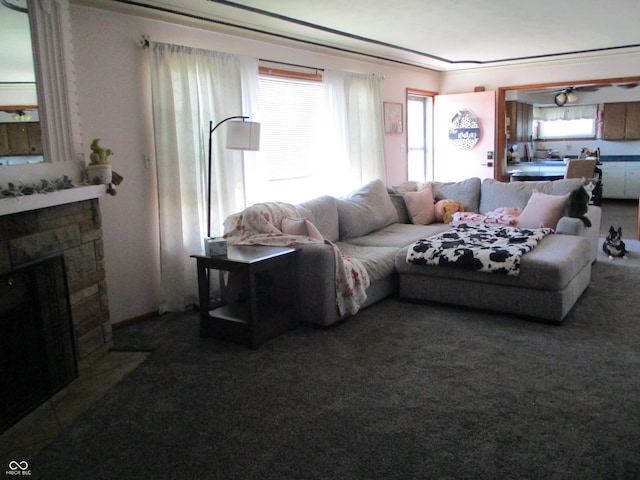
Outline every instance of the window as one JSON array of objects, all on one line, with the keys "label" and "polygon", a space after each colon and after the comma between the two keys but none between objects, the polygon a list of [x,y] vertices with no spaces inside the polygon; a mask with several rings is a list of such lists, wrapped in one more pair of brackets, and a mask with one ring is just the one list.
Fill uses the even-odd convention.
[{"label": "window", "polygon": [[595,119],[578,119],[574,120],[564,120],[538,121],[538,138],[544,139],[559,138],[591,138],[595,137],[595,130],[596,124]]},{"label": "window", "polygon": [[433,110],[433,98],[428,92],[410,91],[407,96],[407,128],[408,150],[408,179],[418,181],[426,181],[430,175],[432,160],[432,138],[431,121]]},{"label": "window", "polygon": [[292,179],[308,178],[314,175],[317,160],[313,154],[317,151],[316,132],[320,127],[319,122],[323,109],[323,90],[321,82],[287,79],[270,76],[259,76],[260,96],[260,110],[263,121],[263,161],[266,162],[267,177],[270,182],[280,182]]},{"label": "window", "polygon": [[246,200],[248,205],[259,202],[270,201],[283,201],[293,203],[298,203],[326,192],[326,184],[318,179],[323,167],[322,121],[325,109],[324,87],[321,81],[259,74],[259,106],[261,126],[261,145],[254,162],[248,162],[245,171],[247,181]]},{"label": "window", "polygon": [[538,132],[538,138],[543,139],[572,138],[595,138],[596,130],[597,105],[581,105],[583,106],[555,107],[534,107],[534,120],[538,124],[533,126]]},{"label": "window", "polygon": [[318,75],[298,75],[294,72],[279,71],[275,74],[270,71],[260,71],[258,82],[258,116],[262,125],[260,151],[245,153],[245,204],[269,201],[282,201],[295,204],[323,194],[341,196],[374,178],[385,178],[382,103],[380,92],[381,77],[364,74],[355,74],[333,71],[324,71],[322,81]]}]

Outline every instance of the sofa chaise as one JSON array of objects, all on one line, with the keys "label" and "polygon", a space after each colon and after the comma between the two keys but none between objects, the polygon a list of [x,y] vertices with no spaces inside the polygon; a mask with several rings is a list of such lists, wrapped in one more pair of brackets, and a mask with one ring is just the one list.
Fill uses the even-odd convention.
[{"label": "sofa chaise", "polygon": [[[438,220],[427,224],[414,224],[407,208],[406,193],[387,188],[380,180],[375,180],[344,198],[323,196],[295,205],[295,212],[313,226],[315,233],[325,241],[300,242],[298,260],[299,309],[302,323],[323,327],[329,326],[349,316],[349,312],[339,309],[336,290],[337,268],[335,258],[338,254],[357,262],[366,269],[369,279],[363,308],[391,295],[413,300],[451,303],[469,307],[489,309],[561,322],[589,283],[592,263],[597,255],[601,212],[599,207],[590,205],[585,216],[591,223],[591,228],[578,218],[561,216],[553,233],[542,239],[536,248],[522,257],[519,277],[442,267],[409,264],[406,260],[407,250],[414,242],[449,230],[451,225]],[[551,195],[566,195],[582,185],[582,179],[504,183],[489,179],[471,178],[460,182],[430,182],[434,201],[450,199],[465,205],[465,211],[486,214],[503,206],[524,209],[535,191]]]}]

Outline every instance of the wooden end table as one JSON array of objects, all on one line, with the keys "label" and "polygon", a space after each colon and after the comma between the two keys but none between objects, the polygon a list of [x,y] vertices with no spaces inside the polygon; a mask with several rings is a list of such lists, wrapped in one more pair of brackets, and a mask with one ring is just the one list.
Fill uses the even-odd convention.
[{"label": "wooden end table", "polygon": [[[200,337],[212,336],[243,344],[254,349],[266,341],[299,325],[299,313],[297,309],[297,285],[296,276],[298,251],[294,248],[251,245],[246,246],[230,245],[226,255],[210,256],[202,254],[190,256],[196,259],[199,291],[200,323]],[[217,306],[211,304],[210,299],[211,270],[218,270],[222,300]]]}]

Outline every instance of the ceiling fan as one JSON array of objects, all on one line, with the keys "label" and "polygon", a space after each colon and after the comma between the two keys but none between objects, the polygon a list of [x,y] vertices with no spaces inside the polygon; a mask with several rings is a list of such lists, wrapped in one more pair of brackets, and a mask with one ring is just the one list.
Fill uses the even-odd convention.
[{"label": "ceiling fan", "polygon": [[599,90],[599,88],[611,85],[606,85],[593,85],[583,86],[567,87],[556,92],[554,96],[554,103],[558,106],[563,106],[568,103],[573,103],[577,101],[578,97],[577,92],[595,92]]}]

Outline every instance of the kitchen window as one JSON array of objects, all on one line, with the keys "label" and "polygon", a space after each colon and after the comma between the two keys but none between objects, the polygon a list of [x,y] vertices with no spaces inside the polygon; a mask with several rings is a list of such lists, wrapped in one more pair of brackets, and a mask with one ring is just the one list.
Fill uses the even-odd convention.
[{"label": "kitchen window", "polygon": [[534,107],[534,131],[537,131],[537,139],[543,139],[576,138],[595,138],[596,132],[597,105],[583,105],[581,106],[557,107]]}]

